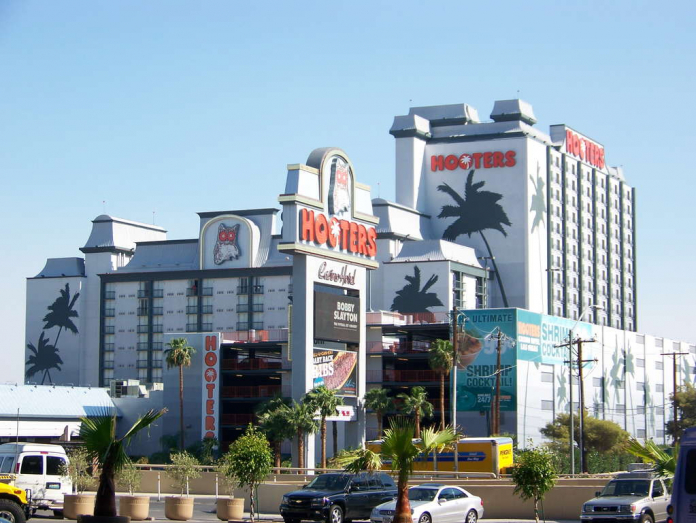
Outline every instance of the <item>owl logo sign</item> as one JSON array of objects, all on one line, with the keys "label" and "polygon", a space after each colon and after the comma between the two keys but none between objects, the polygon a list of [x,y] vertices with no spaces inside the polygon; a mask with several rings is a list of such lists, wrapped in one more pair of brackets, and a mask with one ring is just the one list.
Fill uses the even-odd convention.
[{"label": "owl logo sign", "polygon": [[335,156],[331,161],[331,172],[329,192],[329,214],[336,215],[344,212],[349,213],[351,204],[350,197],[350,168],[347,162],[342,158]]},{"label": "owl logo sign", "polygon": [[214,249],[214,262],[216,265],[220,265],[226,261],[231,260],[236,260],[242,255],[238,244],[238,240],[240,225],[238,224],[230,227],[225,225],[224,223],[219,223],[217,238]]}]

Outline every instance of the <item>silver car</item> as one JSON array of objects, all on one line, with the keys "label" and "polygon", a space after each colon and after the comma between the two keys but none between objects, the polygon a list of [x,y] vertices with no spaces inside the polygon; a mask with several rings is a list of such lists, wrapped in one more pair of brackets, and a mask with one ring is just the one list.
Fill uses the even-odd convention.
[{"label": "silver car", "polygon": [[632,521],[643,523],[651,523],[665,521],[667,517],[667,508],[670,498],[667,484],[661,479],[653,476],[649,473],[634,472],[620,474],[606,485],[602,491],[597,493],[596,497],[583,504],[580,520],[581,522]]},{"label": "silver car", "polygon": [[[408,493],[413,523],[476,523],[482,517],[484,512],[482,499],[457,486],[434,484],[423,484],[409,488]],[[370,517],[371,523],[392,523],[395,514],[396,500],[376,506],[373,510]]]}]

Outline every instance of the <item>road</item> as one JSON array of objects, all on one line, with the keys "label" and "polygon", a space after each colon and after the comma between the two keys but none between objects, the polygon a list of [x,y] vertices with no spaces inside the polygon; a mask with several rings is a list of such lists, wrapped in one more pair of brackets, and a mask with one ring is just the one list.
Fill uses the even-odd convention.
[{"label": "road", "polygon": [[[189,519],[189,523],[219,523],[216,514],[216,504],[214,496],[195,496],[193,519]],[[151,498],[150,509],[150,516],[156,521],[169,521],[165,518],[164,511],[164,495],[159,502],[156,496]],[[489,519],[484,517],[482,522],[487,523],[530,523],[534,522],[534,518],[526,519]],[[282,522],[283,521],[279,514],[261,514],[260,523]],[[38,511],[33,519],[37,520],[41,519],[48,520],[56,520],[52,513],[47,511]],[[578,520],[546,520],[546,523],[578,523]],[[244,515],[248,519],[248,513]]]}]

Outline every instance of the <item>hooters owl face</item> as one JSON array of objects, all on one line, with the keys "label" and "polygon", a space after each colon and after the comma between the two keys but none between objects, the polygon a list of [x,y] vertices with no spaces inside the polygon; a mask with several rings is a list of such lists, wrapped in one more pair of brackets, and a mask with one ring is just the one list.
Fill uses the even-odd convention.
[{"label": "hooters owl face", "polygon": [[351,187],[350,182],[350,178],[351,174],[349,164],[339,157],[333,157],[331,165],[331,174],[329,194],[329,212],[334,215],[350,211],[350,191]]},{"label": "hooters owl face", "polygon": [[239,224],[229,227],[222,223],[220,223],[218,229],[216,243],[214,249],[214,262],[216,265],[220,265],[226,261],[231,260],[236,260],[241,256],[241,252],[238,243]]}]

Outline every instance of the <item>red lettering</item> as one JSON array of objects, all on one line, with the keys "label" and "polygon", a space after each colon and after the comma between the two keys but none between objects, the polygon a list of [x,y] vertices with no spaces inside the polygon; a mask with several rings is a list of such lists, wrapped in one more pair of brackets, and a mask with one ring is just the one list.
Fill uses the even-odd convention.
[{"label": "red lettering", "polygon": [[206,381],[210,383],[214,383],[217,379],[217,372],[214,368],[210,368],[205,371],[204,376]]},{"label": "red lettering", "polygon": [[493,153],[489,152],[485,152],[487,153],[484,153],[484,168],[492,168],[493,166],[493,160],[492,162],[493,157]]},{"label": "red lettering", "polygon": [[367,231],[364,225],[360,224],[358,226],[358,243],[357,248],[359,254],[367,254],[367,248],[366,244],[367,236]]},{"label": "red lettering", "polygon": [[605,153],[604,149],[601,149],[600,152],[600,156],[598,164],[599,164],[598,167],[600,168],[604,168],[605,164]]},{"label": "red lettering", "polygon": [[214,432],[206,432],[204,438],[205,439],[212,439],[216,437]]},{"label": "red lettering", "polygon": [[213,400],[206,400],[206,414],[210,415],[214,415],[214,411],[215,401]]},{"label": "red lettering", "polygon": [[205,430],[211,431],[215,431],[215,418],[212,416],[206,416],[205,421]]},{"label": "red lettering", "polygon": [[217,337],[215,336],[206,336],[205,341],[205,350],[208,351],[216,351],[217,349]]},{"label": "red lettering", "polygon": [[207,390],[207,396],[209,399],[214,397],[213,395],[216,388],[216,384],[214,383],[209,383],[205,385],[205,386]]},{"label": "red lettering", "polygon": [[344,220],[340,220],[341,236],[341,247],[344,251],[348,249],[349,236],[350,222]]},{"label": "red lettering", "polygon": [[504,167],[504,156],[502,152],[494,152],[493,155],[493,163],[492,167],[496,168],[497,167]]},{"label": "red lettering", "polygon": [[333,234],[333,232],[340,222],[337,218],[333,217],[330,221],[330,231],[328,235],[328,239],[329,245],[333,248],[335,248],[338,242],[338,236]]},{"label": "red lettering", "polygon": [[[218,360],[217,355],[215,352],[207,352],[204,359],[205,363],[210,367],[212,367],[216,365]],[[214,372],[214,369],[210,369],[213,370]]]},{"label": "red lettering", "polygon": [[572,154],[573,133],[569,130],[566,130],[566,151]]},{"label": "red lettering", "polygon": [[315,231],[316,243],[322,245],[326,243],[329,234],[328,225],[327,219],[324,214],[318,214],[315,221]]},{"label": "red lettering", "polygon": [[303,209],[301,211],[301,240],[307,241],[314,242],[314,212]]},{"label": "red lettering", "polygon": [[444,156],[440,155],[436,156],[431,156],[431,170],[433,171],[444,170]]},{"label": "red lettering", "polygon": [[358,252],[358,224],[354,222],[350,222],[350,233],[349,250],[352,254]]},{"label": "red lettering", "polygon": [[474,164],[474,168],[479,169],[481,165],[481,161],[482,153],[473,153]]},{"label": "red lettering", "polygon": [[516,152],[511,150],[505,153],[505,158],[506,160],[505,165],[508,167],[512,167],[516,165]]},{"label": "red lettering", "polygon": [[376,255],[377,251],[376,242],[376,238],[377,234],[375,228],[371,227],[367,232],[367,252],[368,256],[373,257]]},{"label": "red lettering", "polygon": [[454,155],[448,155],[445,159],[445,165],[446,169],[451,170],[455,170],[458,166],[459,162],[459,158]]}]

